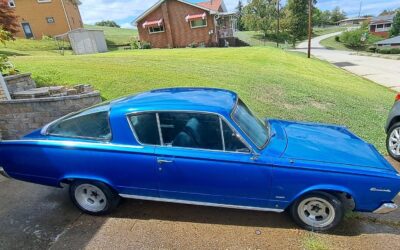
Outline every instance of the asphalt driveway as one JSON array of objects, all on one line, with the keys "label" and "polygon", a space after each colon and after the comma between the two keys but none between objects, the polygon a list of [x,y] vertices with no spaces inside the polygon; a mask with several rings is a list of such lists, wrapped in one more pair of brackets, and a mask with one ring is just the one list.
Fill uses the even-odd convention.
[{"label": "asphalt driveway", "polygon": [[400,211],[382,216],[350,213],[336,231],[325,234],[313,234],[298,228],[285,213],[281,214],[163,203],[133,200],[125,200],[113,215],[102,217],[95,217],[82,214],[70,203],[67,189],[55,189],[7,179],[0,177],[0,249],[154,249],[266,249],[305,249],[308,242],[316,240],[329,249],[377,249],[383,246],[387,249],[400,249]]},{"label": "asphalt driveway", "polygon": [[[350,72],[373,81],[379,84],[394,90],[395,91],[400,92],[400,60],[387,59],[355,55],[354,52],[335,50],[328,49],[321,45],[320,42],[325,39],[339,34],[342,32],[338,32],[317,37],[312,40],[312,55],[318,58],[329,62]],[[302,42],[295,51],[307,53],[308,42]]]}]

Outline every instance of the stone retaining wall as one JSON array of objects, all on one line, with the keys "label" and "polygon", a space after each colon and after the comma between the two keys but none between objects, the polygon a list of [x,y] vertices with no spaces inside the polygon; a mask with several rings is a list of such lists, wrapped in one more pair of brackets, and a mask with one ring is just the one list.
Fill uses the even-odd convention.
[{"label": "stone retaining wall", "polygon": [[26,73],[24,74],[20,74],[3,77],[7,85],[10,95],[15,94],[13,93],[18,92],[36,88],[36,84],[32,78],[31,77],[31,73]]},{"label": "stone retaining wall", "polygon": [[99,103],[102,101],[99,92],[95,91],[86,94],[78,95],[32,99],[11,100],[7,101],[0,101],[0,139],[6,140],[9,139],[16,139],[42,126],[65,115]]},{"label": "stone retaining wall", "polygon": [[5,100],[7,100],[6,96],[2,87],[0,83],[0,101]]}]

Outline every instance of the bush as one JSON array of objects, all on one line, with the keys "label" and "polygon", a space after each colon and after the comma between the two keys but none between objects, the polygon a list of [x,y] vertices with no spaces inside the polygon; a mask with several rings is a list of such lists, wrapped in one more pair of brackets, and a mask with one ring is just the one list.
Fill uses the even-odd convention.
[{"label": "bush", "polygon": [[377,49],[376,47],[368,47],[367,50],[367,52],[370,52],[375,53]]},{"label": "bush", "polygon": [[381,54],[400,54],[400,48],[379,48],[381,49],[377,49],[377,52]]},{"label": "bush", "polygon": [[139,49],[140,47],[140,42],[136,40],[132,40],[130,44],[131,49]]},{"label": "bush", "polygon": [[151,49],[152,48],[150,43],[148,42],[142,42],[141,45],[141,49]]},{"label": "bush", "polygon": [[340,36],[335,36],[335,40],[336,42],[340,42]]},{"label": "bush", "polygon": [[367,34],[364,29],[356,29],[358,30],[348,31],[343,33],[340,37],[340,41],[344,43],[347,46],[351,48],[364,48],[367,42]]},{"label": "bush", "polygon": [[17,74],[18,71],[14,66],[9,60],[7,56],[3,54],[0,54],[0,72],[4,75],[12,75]]},{"label": "bush", "polygon": [[198,46],[198,44],[194,42],[191,43],[187,46],[190,48],[197,48]]}]

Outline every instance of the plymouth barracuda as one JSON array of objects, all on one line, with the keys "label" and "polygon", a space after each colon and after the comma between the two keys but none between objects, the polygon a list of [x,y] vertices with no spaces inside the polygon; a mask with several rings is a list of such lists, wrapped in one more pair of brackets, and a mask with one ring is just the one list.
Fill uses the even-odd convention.
[{"label": "plymouth barracuda", "polygon": [[398,208],[392,201],[400,191],[400,177],[397,171],[381,156],[377,150],[344,127],[335,125],[257,118],[236,93],[227,90],[200,88],[173,88],[150,91],[108,102],[61,118],[17,140],[0,142],[0,171],[3,175],[19,180],[56,187],[69,187],[71,199],[78,208],[89,214],[96,215],[106,214],[116,208],[121,197],[137,199],[252,210],[279,212],[288,211],[296,223],[309,230],[322,231],[335,227],[342,220],[345,210],[345,203],[351,201],[352,209],[363,212],[388,213]]}]

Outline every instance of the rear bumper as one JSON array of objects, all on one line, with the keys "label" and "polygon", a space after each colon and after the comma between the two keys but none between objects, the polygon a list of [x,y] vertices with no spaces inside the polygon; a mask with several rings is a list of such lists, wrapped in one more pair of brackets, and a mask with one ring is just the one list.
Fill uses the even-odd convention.
[{"label": "rear bumper", "polygon": [[1,175],[7,178],[11,178],[10,177],[3,168],[4,167],[0,167],[0,175]]},{"label": "rear bumper", "polygon": [[380,214],[384,214],[389,213],[394,211],[399,208],[398,207],[395,203],[385,203],[383,204],[377,209],[372,213]]}]

